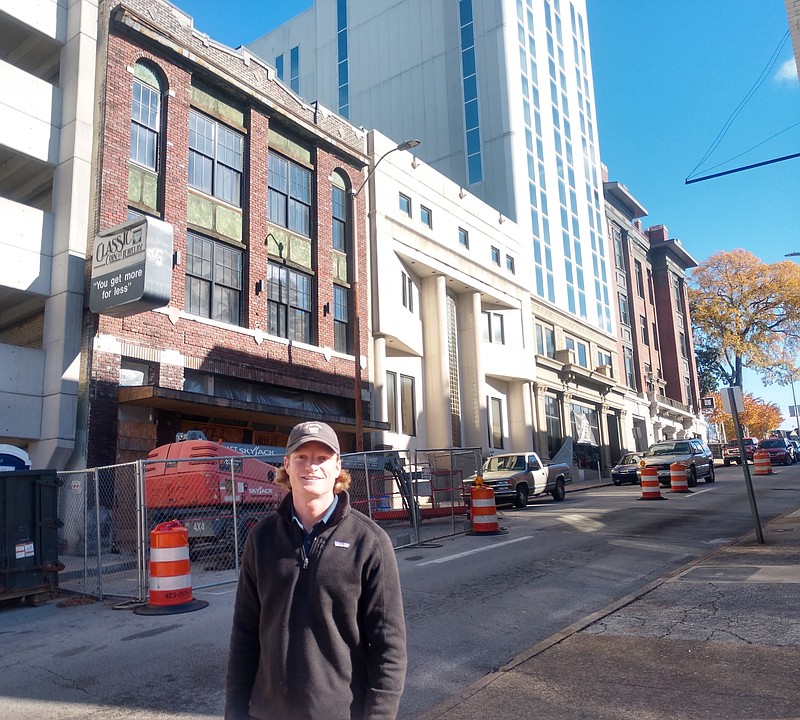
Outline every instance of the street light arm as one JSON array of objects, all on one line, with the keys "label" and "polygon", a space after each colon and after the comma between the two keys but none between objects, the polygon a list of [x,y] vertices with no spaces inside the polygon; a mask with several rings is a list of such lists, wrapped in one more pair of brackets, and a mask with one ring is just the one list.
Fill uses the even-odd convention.
[{"label": "street light arm", "polygon": [[356,198],[366,185],[383,159],[390,154],[396,151],[404,151],[415,147],[420,144],[420,140],[416,139],[411,139],[400,143],[383,154],[372,167],[364,180],[357,190],[352,191],[352,196]]}]

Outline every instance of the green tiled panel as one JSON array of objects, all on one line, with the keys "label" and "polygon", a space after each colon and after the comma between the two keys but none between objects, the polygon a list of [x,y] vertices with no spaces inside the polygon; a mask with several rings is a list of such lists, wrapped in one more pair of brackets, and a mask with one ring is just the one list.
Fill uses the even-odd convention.
[{"label": "green tiled panel", "polygon": [[220,98],[213,95],[206,89],[201,89],[193,85],[191,92],[191,101],[193,105],[199,108],[223,118],[240,127],[244,127],[244,113],[240,110],[229,104]]},{"label": "green tiled panel", "polygon": [[158,177],[156,174],[137,166],[131,164],[129,167],[129,177],[128,198],[130,202],[148,207],[156,211],[158,206]]},{"label": "green tiled panel", "polygon": [[214,231],[214,204],[208,199],[200,197],[192,193],[188,193],[187,198],[187,221],[193,224]]},{"label": "green tiled panel", "polygon": [[221,234],[238,242],[242,242],[242,214],[221,205],[216,205],[216,231]]},{"label": "green tiled panel", "polygon": [[311,251],[312,251],[310,239],[296,236],[290,236],[289,253],[289,259],[295,264],[312,269],[312,264]]},{"label": "green tiled panel", "polygon": [[332,255],[332,273],[334,278],[343,282],[348,283],[347,260],[345,255],[340,253],[334,252]]}]

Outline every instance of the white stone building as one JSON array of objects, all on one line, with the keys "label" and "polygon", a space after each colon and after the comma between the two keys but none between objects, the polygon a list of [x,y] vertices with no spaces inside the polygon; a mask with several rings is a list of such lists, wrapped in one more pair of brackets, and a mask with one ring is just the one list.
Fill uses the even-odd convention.
[{"label": "white stone building", "polygon": [[372,444],[400,448],[481,447],[484,452],[532,447],[532,384],[536,374],[530,295],[524,279],[530,274],[530,256],[525,235],[516,224],[415,157],[414,151],[392,152],[397,144],[373,130],[368,139],[373,167],[380,166],[370,177],[369,200],[371,271],[372,379],[375,392],[376,419],[390,426]]}]

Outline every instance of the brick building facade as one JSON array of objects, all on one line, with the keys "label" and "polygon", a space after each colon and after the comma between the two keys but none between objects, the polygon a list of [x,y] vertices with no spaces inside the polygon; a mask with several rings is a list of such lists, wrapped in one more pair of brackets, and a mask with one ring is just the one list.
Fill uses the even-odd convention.
[{"label": "brick building facade", "polygon": [[[127,0],[121,4],[100,2],[97,149],[93,215],[95,233],[146,216],[168,223],[173,233],[171,294],[167,307],[122,317],[86,312],[87,343],[83,375],[88,410],[87,463],[90,467],[142,457],[154,446],[173,441],[177,432],[200,428],[211,439],[281,446],[294,422],[314,417],[330,423],[341,432],[343,449],[355,448],[355,357],[366,357],[366,337],[355,350],[353,307],[362,307],[360,322],[366,325],[367,292],[366,263],[354,268],[352,227],[366,228],[364,196],[353,198],[352,189],[362,185],[367,160],[364,132],[322,107],[306,103],[278,81],[273,70],[243,49],[230,50],[193,29],[191,17],[160,0]],[[366,238],[358,236],[358,257],[366,257]],[[364,296],[354,303],[354,287]]]}]

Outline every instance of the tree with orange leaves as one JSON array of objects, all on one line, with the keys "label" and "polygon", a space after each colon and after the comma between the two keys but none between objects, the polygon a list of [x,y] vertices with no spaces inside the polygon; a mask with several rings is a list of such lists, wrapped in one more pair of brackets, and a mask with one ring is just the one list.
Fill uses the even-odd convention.
[{"label": "tree with orange leaves", "polygon": [[[784,418],[778,406],[773,403],[767,403],[749,393],[743,393],[743,402],[744,410],[739,413],[739,420],[742,427],[742,436],[752,436],[763,438],[772,430],[780,426]],[[711,423],[721,423],[724,427],[727,438],[731,439],[736,437],[732,415],[724,411],[719,391],[712,394],[715,399],[715,410],[705,417]]]},{"label": "tree with orange leaves", "polygon": [[691,277],[689,292],[691,315],[698,347],[715,352],[719,372],[728,384],[742,386],[742,369],[747,367],[755,371],[765,384],[785,381],[787,373],[793,373],[800,346],[800,265],[789,261],[767,264],[745,250],[738,249],[730,252],[717,252],[696,268]]}]

